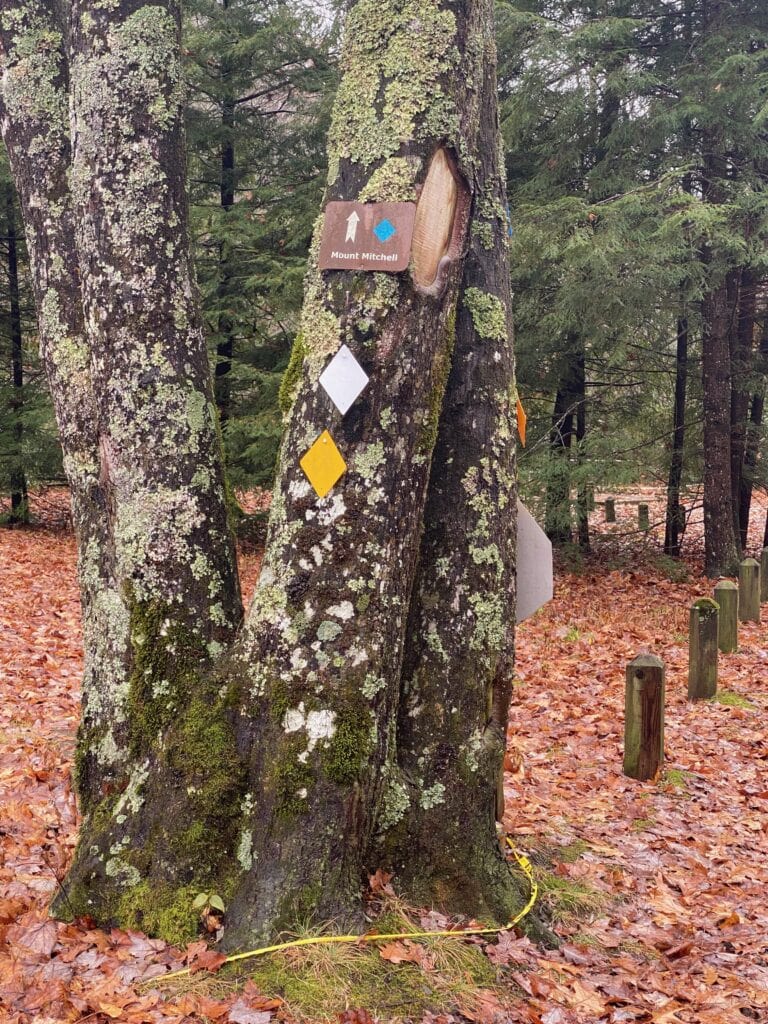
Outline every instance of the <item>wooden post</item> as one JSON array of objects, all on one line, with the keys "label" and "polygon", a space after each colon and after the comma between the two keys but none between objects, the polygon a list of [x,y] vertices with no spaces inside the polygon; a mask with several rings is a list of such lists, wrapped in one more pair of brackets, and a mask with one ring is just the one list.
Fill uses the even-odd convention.
[{"label": "wooden post", "polygon": [[760,565],[754,558],[746,558],[739,564],[739,617],[742,622],[752,621],[760,622]]},{"label": "wooden post", "polygon": [[643,781],[655,778],[663,763],[664,747],[665,670],[663,661],[654,655],[647,654],[639,656],[627,665],[625,697],[624,775]]},{"label": "wooden post", "polygon": [[688,700],[698,700],[714,697],[717,690],[718,660],[718,628],[719,610],[716,602],[709,598],[701,598],[694,602],[690,611]]},{"label": "wooden post", "polygon": [[646,533],[650,528],[649,511],[649,506],[643,502],[638,505],[638,528]]},{"label": "wooden post", "polygon": [[605,498],[605,522],[616,522],[615,502],[613,498]]},{"label": "wooden post", "polygon": [[739,590],[735,583],[729,580],[720,580],[714,589],[714,598],[719,607],[718,642],[719,650],[724,653],[729,653],[738,649],[738,616]]},{"label": "wooden post", "polygon": [[761,552],[760,567],[760,578],[761,582],[760,591],[760,597],[761,603],[768,601],[768,547],[764,547]]}]

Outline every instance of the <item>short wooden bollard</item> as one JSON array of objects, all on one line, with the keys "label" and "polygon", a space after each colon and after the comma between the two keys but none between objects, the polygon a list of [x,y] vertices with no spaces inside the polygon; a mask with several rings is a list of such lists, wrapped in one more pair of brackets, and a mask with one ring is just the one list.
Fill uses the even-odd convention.
[{"label": "short wooden bollard", "polygon": [[717,690],[718,664],[718,627],[719,611],[717,603],[709,598],[701,598],[694,602],[690,611],[688,695],[692,701],[714,697]]},{"label": "short wooden bollard", "polygon": [[647,654],[639,656],[627,665],[625,697],[624,774],[632,778],[644,781],[655,777],[663,765],[664,751],[665,667],[660,658]]},{"label": "short wooden bollard", "polygon": [[761,583],[760,590],[760,597],[761,603],[768,601],[768,547],[764,547],[761,552],[760,567],[760,579]]},{"label": "short wooden bollard", "polygon": [[742,622],[752,621],[760,622],[760,565],[754,558],[746,558],[739,564],[739,617]]},{"label": "short wooden bollard", "polygon": [[738,615],[739,591],[735,583],[729,580],[720,580],[714,589],[714,598],[719,607],[718,626],[718,648],[723,653],[730,653],[737,650],[738,644]]},{"label": "short wooden bollard", "polygon": [[638,505],[638,528],[646,533],[650,528],[649,509],[649,505],[642,503]]},{"label": "short wooden bollard", "polygon": [[616,522],[615,502],[613,498],[606,498],[604,503],[605,507],[605,522]]}]

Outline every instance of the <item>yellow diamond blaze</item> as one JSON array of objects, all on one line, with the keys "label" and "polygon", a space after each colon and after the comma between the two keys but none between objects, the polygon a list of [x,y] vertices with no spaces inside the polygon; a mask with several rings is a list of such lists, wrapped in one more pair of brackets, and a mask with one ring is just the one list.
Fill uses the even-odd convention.
[{"label": "yellow diamond blaze", "polygon": [[331,489],[345,472],[347,467],[342,456],[327,429],[316,440],[300,461],[300,465],[306,476],[320,498],[324,497]]}]

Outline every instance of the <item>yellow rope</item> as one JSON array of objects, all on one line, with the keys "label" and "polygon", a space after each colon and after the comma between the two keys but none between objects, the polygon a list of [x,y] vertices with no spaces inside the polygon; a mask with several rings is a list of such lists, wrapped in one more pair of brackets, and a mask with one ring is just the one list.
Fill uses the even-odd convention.
[{"label": "yellow rope", "polygon": [[[368,933],[361,935],[321,936],[299,939],[260,948],[228,956],[223,963],[231,963],[284,950],[306,946],[343,943],[369,943],[396,940],[435,937],[461,937],[475,935],[495,934],[510,929],[526,916],[534,906],[538,895],[538,886],[533,875],[532,867],[528,858],[517,851],[507,836],[506,841],[519,865],[529,882],[531,891],[528,903],[513,919],[503,926],[469,928],[456,930],[386,933]],[[189,974],[191,968],[187,967],[157,978],[163,981]]]}]

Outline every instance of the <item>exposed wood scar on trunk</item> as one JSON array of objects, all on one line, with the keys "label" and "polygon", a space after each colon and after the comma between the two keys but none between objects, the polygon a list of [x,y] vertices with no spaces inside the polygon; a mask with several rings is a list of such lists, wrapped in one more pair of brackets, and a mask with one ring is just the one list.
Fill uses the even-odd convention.
[{"label": "exposed wood scar on trunk", "polygon": [[411,273],[416,290],[423,294],[439,296],[447,284],[449,267],[461,256],[469,216],[470,194],[453,160],[445,148],[439,148],[433,156],[417,204],[412,246]]}]

